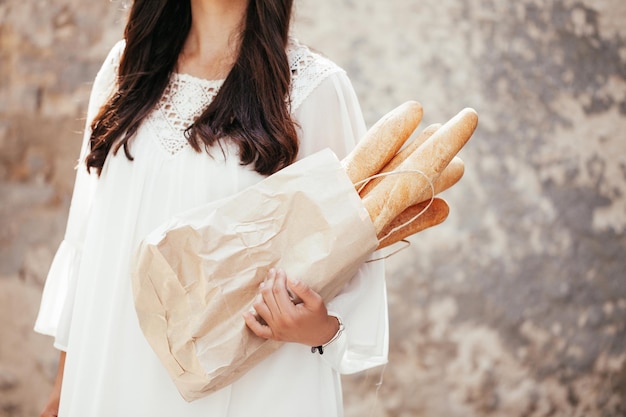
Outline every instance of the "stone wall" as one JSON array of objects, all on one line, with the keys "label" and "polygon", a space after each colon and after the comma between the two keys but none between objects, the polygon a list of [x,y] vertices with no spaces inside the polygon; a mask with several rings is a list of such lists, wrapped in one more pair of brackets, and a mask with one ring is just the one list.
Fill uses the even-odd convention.
[{"label": "stone wall", "polygon": [[[324,52],[349,72],[369,124],[406,99],[417,99],[425,106],[424,125],[444,121],[466,105],[478,109],[481,126],[461,154],[467,165],[463,181],[445,194],[452,210],[446,223],[412,238],[412,246],[393,256],[387,263],[391,329],[390,363],[384,368],[345,378],[347,416],[495,416],[520,417],[561,416],[616,417],[626,415],[626,25],[626,4],[621,0],[468,0],[298,1],[295,31],[301,40]],[[0,345],[0,417],[37,415],[54,377],[56,354],[47,338],[31,332],[46,271],[64,230],[89,85],[108,49],[120,35],[123,25],[123,3],[104,0],[0,1]]]}]

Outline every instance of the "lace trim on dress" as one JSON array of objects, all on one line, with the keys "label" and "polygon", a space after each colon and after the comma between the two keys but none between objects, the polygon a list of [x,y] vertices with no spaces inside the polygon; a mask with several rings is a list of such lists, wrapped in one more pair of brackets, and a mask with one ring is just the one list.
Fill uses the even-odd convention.
[{"label": "lace trim on dress", "polygon": [[[185,133],[186,129],[191,126],[216,96],[224,80],[211,80],[201,79],[190,75],[175,73],[155,108],[145,120],[152,130],[155,137],[166,152],[172,156],[189,146]],[[300,44],[295,39],[291,39],[288,44],[287,53],[291,71],[290,102],[290,112],[294,113],[310,94],[317,87],[331,74],[342,71],[342,69],[326,58],[312,52],[307,47]]]},{"label": "lace trim on dress", "polygon": [[189,145],[185,135],[186,129],[193,124],[203,111],[212,101],[217,94],[223,82],[219,80],[204,80],[185,74],[179,74],[175,73],[155,108],[146,119],[147,124],[151,127],[155,136],[165,151],[171,155],[175,155]]},{"label": "lace trim on dress", "polygon": [[314,53],[307,47],[302,45],[296,40],[292,38],[289,42],[287,54],[290,65],[292,78],[290,92],[291,97],[290,110],[293,114],[310,94],[331,74],[344,71],[340,67],[330,60],[318,54]]}]

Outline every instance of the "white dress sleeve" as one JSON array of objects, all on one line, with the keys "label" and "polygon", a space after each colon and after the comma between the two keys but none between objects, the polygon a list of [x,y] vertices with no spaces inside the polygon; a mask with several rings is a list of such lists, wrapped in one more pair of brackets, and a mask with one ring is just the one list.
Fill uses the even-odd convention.
[{"label": "white dress sleeve", "polygon": [[43,292],[39,311],[34,328],[36,332],[55,337],[54,346],[61,350],[66,350],[74,299],[75,289],[81,257],[81,250],[93,198],[97,182],[96,174],[89,174],[84,161],[89,149],[90,124],[100,108],[110,96],[116,83],[117,69],[124,46],[124,42],[120,41],[112,48],[94,81],[89,101],[84,135],[79,157],[75,182],[64,239],[61,243],[55,255],[47,277]]},{"label": "white dress sleeve", "polygon": [[[327,307],[330,313],[340,317],[345,328],[338,338],[324,348],[322,358],[341,374],[354,373],[386,363],[388,354],[388,317],[386,291],[383,260],[365,263],[340,294],[328,303]],[[345,73],[340,70],[327,75],[307,96],[294,112],[294,117],[299,125],[300,155],[304,156],[327,147],[332,149],[342,159],[366,132],[365,125],[358,100],[350,81]]]}]

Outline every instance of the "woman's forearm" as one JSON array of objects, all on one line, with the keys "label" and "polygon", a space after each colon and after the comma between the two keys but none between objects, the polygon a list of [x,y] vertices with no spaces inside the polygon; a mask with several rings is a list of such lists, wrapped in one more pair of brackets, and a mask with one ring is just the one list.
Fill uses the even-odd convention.
[{"label": "woman's forearm", "polygon": [[57,374],[54,385],[54,389],[58,388],[59,394],[62,385],[64,370],[66,356],[66,352],[65,351],[61,351],[59,356],[59,360]]},{"label": "woman's forearm", "polygon": [[61,351],[59,358],[58,368],[56,378],[50,394],[46,404],[41,414],[41,417],[57,417],[59,408],[61,389],[63,381],[64,369],[65,365],[66,353],[67,352]]}]

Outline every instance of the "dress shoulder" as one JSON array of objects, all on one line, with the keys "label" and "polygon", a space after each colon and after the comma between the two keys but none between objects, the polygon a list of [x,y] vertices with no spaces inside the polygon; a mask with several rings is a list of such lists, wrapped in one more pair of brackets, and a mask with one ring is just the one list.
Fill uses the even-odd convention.
[{"label": "dress shoulder", "polygon": [[105,61],[105,65],[109,65],[117,69],[122,55],[125,49],[126,43],[125,39],[121,39],[116,42],[109,52]]},{"label": "dress shoulder", "polygon": [[104,104],[117,88],[117,78],[120,61],[125,47],[125,40],[120,40],[112,47],[104,61],[96,76],[93,84],[92,91],[88,108],[88,120],[91,120],[95,115],[100,107]]},{"label": "dress shoulder", "polygon": [[291,79],[290,98],[291,112],[294,113],[311,93],[327,78],[333,74],[345,72],[342,68],[332,61],[318,53],[314,52],[294,38],[290,38],[287,50],[288,59],[291,71]]}]

